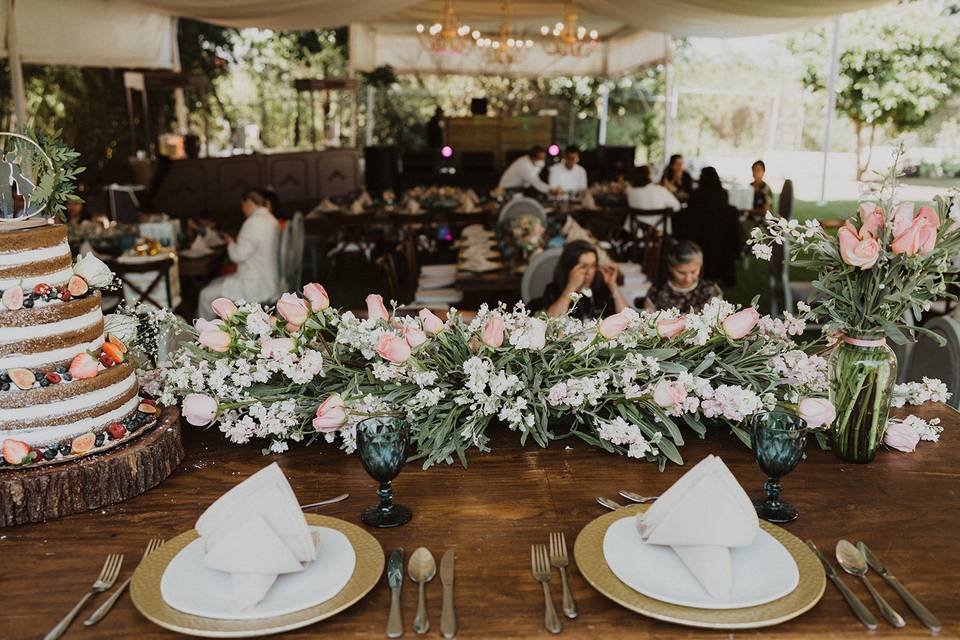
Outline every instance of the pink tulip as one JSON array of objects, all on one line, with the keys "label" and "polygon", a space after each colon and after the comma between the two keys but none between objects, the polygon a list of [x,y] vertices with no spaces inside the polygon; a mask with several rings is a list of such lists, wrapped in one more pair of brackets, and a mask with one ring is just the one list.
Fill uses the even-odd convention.
[{"label": "pink tulip", "polygon": [[327,433],[336,430],[345,424],[347,420],[347,414],[344,401],[339,394],[334,393],[327,397],[319,406],[312,424],[316,431]]},{"label": "pink tulip", "polygon": [[886,432],[884,438],[884,444],[894,449],[904,452],[913,452],[920,440],[920,435],[917,430],[900,422],[892,422],[887,425]]},{"label": "pink tulip", "polygon": [[283,319],[287,321],[288,329],[292,326],[296,329],[303,325],[307,318],[309,313],[306,301],[294,294],[290,293],[284,293],[276,304],[276,309]]},{"label": "pink tulip", "polygon": [[209,350],[222,353],[228,351],[231,342],[231,338],[229,334],[218,329],[202,331],[198,338],[198,342]]},{"label": "pink tulip", "polygon": [[189,424],[196,426],[205,426],[211,423],[217,415],[218,405],[217,401],[213,397],[203,394],[192,393],[185,396],[182,403],[182,410],[183,416]]},{"label": "pink tulip", "polygon": [[285,355],[293,351],[294,347],[294,341],[289,338],[270,338],[261,340],[260,347],[261,355],[265,357],[273,357]]},{"label": "pink tulip", "polygon": [[918,216],[910,226],[902,233],[894,238],[891,249],[894,254],[904,254],[908,256],[923,255],[932,251],[935,246],[937,229],[930,224],[927,219]]},{"label": "pink tulip", "polygon": [[376,349],[378,354],[386,360],[392,363],[397,364],[402,363],[409,359],[411,355],[411,348],[405,339],[389,333],[383,333],[380,338]]},{"label": "pink tulip", "polygon": [[893,216],[894,220],[893,227],[893,233],[895,237],[901,235],[913,222],[913,218],[914,204],[910,202],[904,202],[898,204],[893,211]]},{"label": "pink tulip", "polygon": [[928,205],[924,205],[919,209],[915,220],[920,219],[924,220],[935,229],[939,229],[940,225],[940,219],[934,208]]},{"label": "pink tulip", "polygon": [[880,244],[873,238],[868,235],[861,240],[852,226],[848,223],[838,231],[839,250],[842,261],[847,264],[864,270],[872,268],[878,260],[880,252]]},{"label": "pink tulip", "polygon": [[721,323],[723,331],[730,339],[741,339],[750,333],[758,322],[760,316],[756,309],[751,306],[738,312],[726,317]]},{"label": "pink tulip", "polygon": [[312,311],[317,312],[327,309],[330,305],[329,297],[324,287],[316,283],[310,283],[304,286],[304,296],[308,301]]},{"label": "pink tulip", "polygon": [[672,383],[665,378],[663,378],[654,386],[653,399],[656,404],[661,407],[666,408],[677,406],[683,403],[687,396],[685,388],[680,383]]},{"label": "pink tulip", "polygon": [[798,412],[801,418],[805,420],[809,429],[818,429],[828,427],[832,424],[836,417],[836,411],[834,405],[828,400],[824,398],[805,398],[798,404]]},{"label": "pink tulip", "polygon": [[385,321],[389,319],[389,313],[384,305],[382,297],[378,294],[370,294],[366,298],[367,314],[368,319],[374,321],[384,320]]},{"label": "pink tulip", "polygon": [[425,343],[427,340],[427,335],[422,331],[413,327],[406,327],[404,330],[404,336],[409,346],[414,349]]},{"label": "pink tulip", "polygon": [[625,310],[605,318],[600,322],[598,329],[599,334],[604,338],[608,340],[612,340],[618,336],[630,325],[631,317]]},{"label": "pink tulip", "polygon": [[493,348],[499,348],[503,343],[504,339],[505,325],[503,319],[497,314],[493,314],[487,319],[483,325],[481,335],[481,339],[484,344]]},{"label": "pink tulip", "polygon": [[884,214],[883,209],[874,203],[870,202],[864,202],[859,205],[859,212],[861,224],[859,235],[863,237],[869,236],[874,238],[878,238],[884,225]]},{"label": "pink tulip", "polygon": [[211,304],[211,308],[217,316],[224,320],[229,320],[238,309],[234,302],[224,297],[221,297],[214,300]]},{"label": "pink tulip", "polygon": [[436,315],[428,309],[425,308],[420,310],[418,314],[425,332],[429,335],[434,336],[443,331],[445,327],[444,322]]},{"label": "pink tulip", "polygon": [[544,348],[546,343],[546,337],[547,323],[538,318],[529,318],[526,330],[529,348],[535,350],[540,350]]},{"label": "pink tulip", "polygon": [[194,321],[194,326],[197,333],[199,334],[205,331],[220,330],[224,324],[223,320],[218,319],[211,321],[199,318]]},{"label": "pink tulip", "polygon": [[677,318],[664,318],[657,321],[656,326],[657,333],[660,338],[671,339],[683,333],[686,329],[686,318],[682,316]]}]

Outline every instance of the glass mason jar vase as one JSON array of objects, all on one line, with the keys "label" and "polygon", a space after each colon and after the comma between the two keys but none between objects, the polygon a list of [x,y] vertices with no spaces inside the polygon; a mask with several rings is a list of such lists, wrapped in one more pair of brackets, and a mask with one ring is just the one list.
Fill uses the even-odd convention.
[{"label": "glass mason jar vase", "polygon": [[843,460],[860,463],[867,463],[873,460],[883,440],[893,389],[896,382],[897,362],[896,355],[887,344],[882,331],[853,337],[845,335],[829,357],[830,381],[830,398],[836,408],[837,416],[832,429],[832,446],[837,456]]}]

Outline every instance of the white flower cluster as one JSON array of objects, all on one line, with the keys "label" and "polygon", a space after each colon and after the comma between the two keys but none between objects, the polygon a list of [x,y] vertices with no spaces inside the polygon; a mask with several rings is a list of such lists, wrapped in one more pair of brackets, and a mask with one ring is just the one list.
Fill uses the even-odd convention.
[{"label": "white flower cluster", "polygon": [[802,335],[806,328],[806,322],[803,318],[799,318],[788,312],[784,312],[783,318],[775,318],[768,315],[761,317],[758,323],[757,328],[760,333],[768,337],[785,341],[790,339],[790,336],[798,336]]},{"label": "white flower cluster", "polygon": [[[455,402],[460,405],[469,406],[470,410],[480,416],[491,416],[495,414],[512,429],[524,431],[533,426],[535,418],[534,413],[526,411],[528,404],[527,400],[519,395],[526,389],[517,375],[502,371],[494,371],[492,363],[484,358],[474,356],[465,361],[462,368],[466,376],[465,387],[455,395]],[[473,437],[471,431],[474,421],[468,421],[464,431],[465,437]]]},{"label": "white flower cluster", "polygon": [[772,257],[772,244],[782,245],[787,241],[802,247],[809,243],[813,238],[823,235],[823,230],[818,220],[808,220],[803,223],[795,219],[786,219],[768,212],[765,217],[765,225],[752,228],[748,242],[754,255],[759,259],[769,261]]},{"label": "white flower cluster", "polygon": [[624,392],[626,398],[635,398],[641,396],[643,392],[640,383],[647,383],[655,376],[660,373],[660,362],[655,358],[636,353],[627,356],[620,364],[619,374],[615,379]]},{"label": "white flower cluster", "polygon": [[585,405],[590,406],[597,406],[608,391],[608,385],[611,375],[609,371],[598,371],[595,375],[569,379],[564,382],[560,382],[552,386],[548,391],[547,402],[553,407],[577,408]]},{"label": "white flower cluster", "polygon": [[627,456],[634,458],[645,458],[647,454],[656,456],[659,452],[656,446],[662,437],[658,431],[649,439],[645,437],[640,427],[629,423],[619,416],[609,421],[601,421],[597,428],[597,433],[600,438],[619,446],[627,447]]},{"label": "white flower cluster", "polygon": [[925,420],[917,416],[911,415],[901,419],[892,419],[888,421],[888,425],[895,423],[899,423],[914,430],[920,435],[920,439],[924,441],[938,442],[943,429],[940,425],[940,419],[936,418]]},{"label": "white flower cluster", "polygon": [[373,360],[377,355],[376,349],[381,336],[390,332],[380,326],[374,320],[359,320],[352,312],[348,311],[341,315],[335,343],[347,346],[360,352],[366,360]]},{"label": "white flower cluster", "polygon": [[722,417],[732,421],[739,422],[752,415],[763,410],[764,406],[762,399],[752,390],[741,387],[729,385],[722,385],[713,390],[709,397],[705,397],[701,402],[701,410],[707,418]]},{"label": "white flower cluster", "polygon": [[687,331],[693,330],[684,341],[688,344],[701,346],[705,345],[724,319],[736,311],[736,306],[718,297],[709,301],[703,308],[700,313],[689,313],[685,316]]},{"label": "white flower cluster", "polygon": [[907,405],[919,405],[928,401],[947,402],[951,396],[945,383],[937,379],[924,377],[922,382],[909,382],[895,385],[891,405],[898,408]]},{"label": "white flower cluster", "polygon": [[824,358],[816,355],[809,355],[800,350],[792,350],[777,355],[770,359],[769,365],[778,375],[782,377],[785,384],[796,388],[791,392],[797,395],[814,395],[826,393],[829,389],[828,364]]}]

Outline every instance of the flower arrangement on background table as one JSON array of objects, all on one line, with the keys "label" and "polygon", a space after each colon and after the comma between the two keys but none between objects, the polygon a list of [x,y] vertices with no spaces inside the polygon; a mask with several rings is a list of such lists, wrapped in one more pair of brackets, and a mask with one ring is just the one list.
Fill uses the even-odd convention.
[{"label": "flower arrangement on background table", "polygon": [[954,260],[960,250],[960,207],[939,196],[934,207],[899,201],[897,194],[898,169],[903,149],[896,151],[892,168],[876,189],[868,190],[855,213],[834,236],[827,234],[814,219],[802,223],[767,215],[765,226],[752,229],[750,242],[755,256],[770,260],[774,244],[785,245],[792,264],[817,271],[810,317],[823,323],[826,334],[838,334],[839,340],[831,355],[831,397],[839,413],[832,432],[833,447],[840,458],[858,462],[870,462],[883,441],[896,374],[896,357],[886,344],[886,338],[904,345],[915,332],[925,332],[941,343],[941,337],[905,320],[917,320],[936,300],[955,299],[950,287],[957,282],[958,267]]}]

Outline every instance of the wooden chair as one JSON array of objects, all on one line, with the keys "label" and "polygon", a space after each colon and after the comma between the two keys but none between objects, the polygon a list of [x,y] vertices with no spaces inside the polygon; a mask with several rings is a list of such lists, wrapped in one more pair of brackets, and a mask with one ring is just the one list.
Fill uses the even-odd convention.
[{"label": "wooden chair", "polygon": [[941,346],[933,339],[925,334],[919,334],[907,366],[906,381],[921,381],[923,377],[938,378],[946,384],[951,396],[948,403],[956,409],[960,404],[960,321],[950,317],[941,317],[930,320],[924,327],[939,335],[946,341],[946,345]]},{"label": "wooden chair", "polygon": [[644,230],[644,237],[639,241],[640,254],[638,262],[640,263],[643,271],[646,275],[650,282],[655,283],[659,282],[659,276],[663,255],[663,248],[665,237],[656,227],[650,227]]},{"label": "wooden chair", "polygon": [[793,185],[791,179],[785,179],[778,199],[777,212],[780,216],[786,219],[790,219],[792,214],[794,199]]},{"label": "wooden chair", "polygon": [[639,231],[647,227],[654,228],[664,235],[670,235],[672,231],[670,221],[672,216],[675,212],[671,209],[654,210],[636,209],[630,208],[627,213],[628,219],[628,229],[632,236],[636,236]]}]

